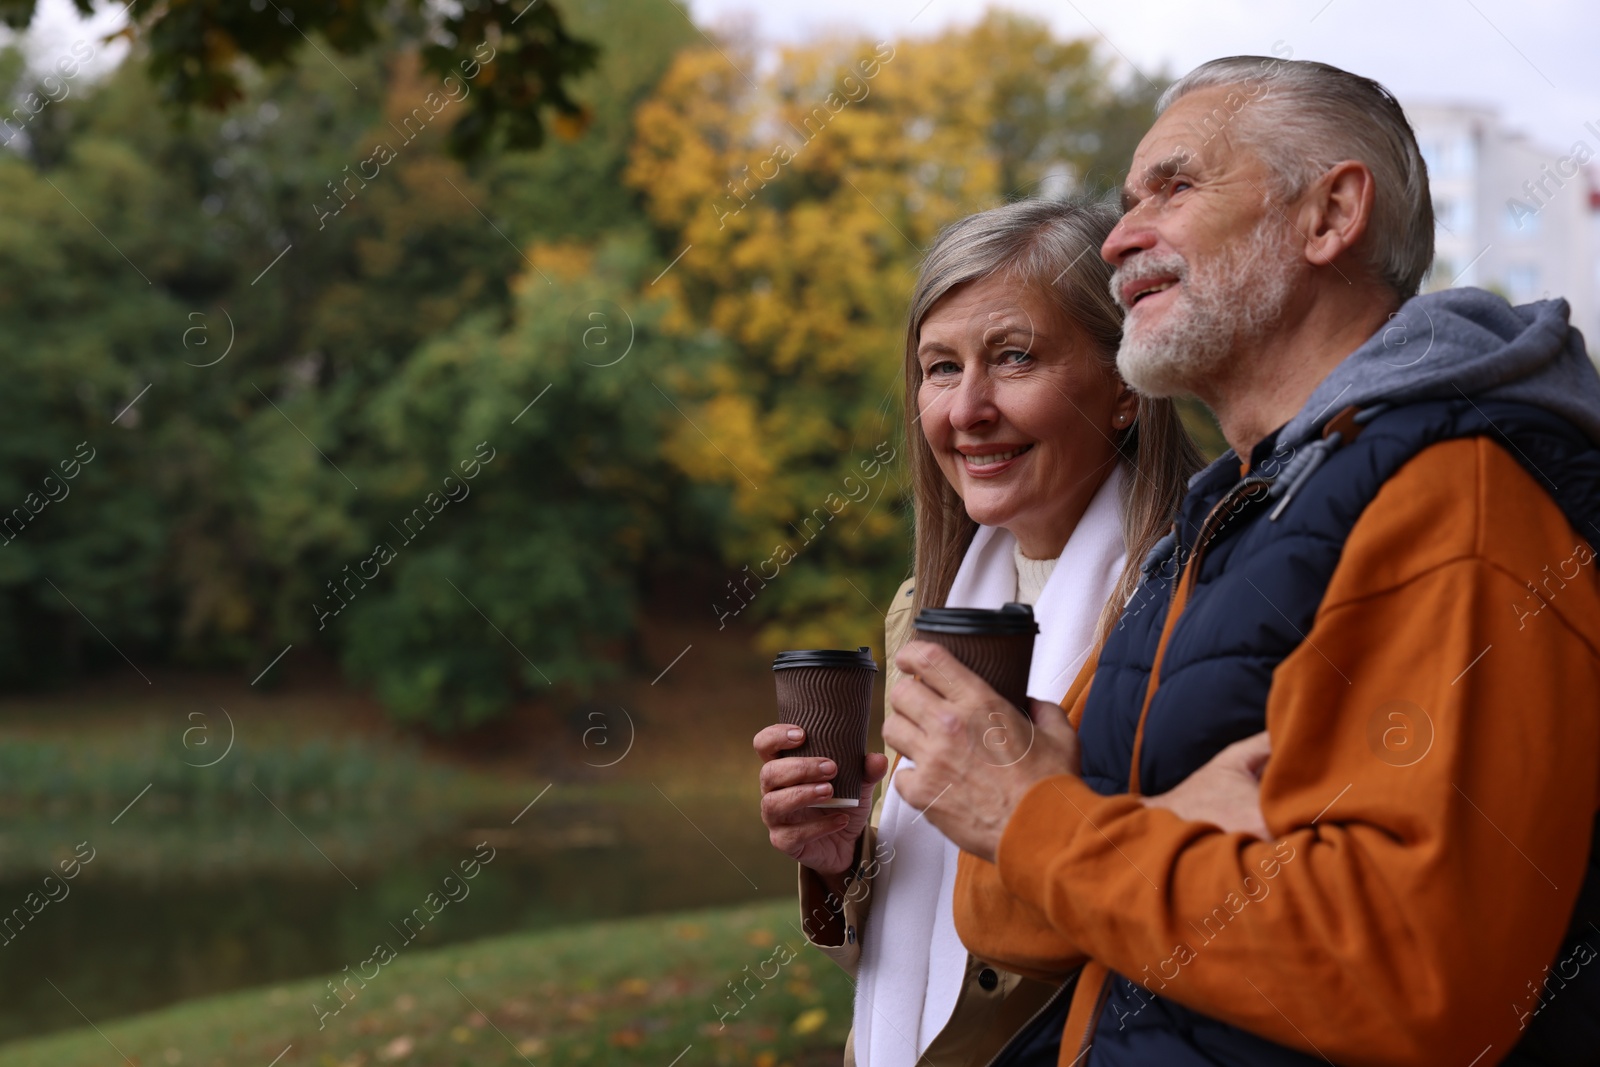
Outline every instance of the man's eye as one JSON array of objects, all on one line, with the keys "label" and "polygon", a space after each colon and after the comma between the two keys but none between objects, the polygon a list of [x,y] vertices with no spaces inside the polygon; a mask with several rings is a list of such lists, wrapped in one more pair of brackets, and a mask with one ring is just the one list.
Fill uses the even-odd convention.
[{"label": "man's eye", "polygon": [[1192,184],[1186,180],[1179,179],[1173,181],[1170,186],[1170,192],[1175,193],[1180,192],[1192,188]]}]

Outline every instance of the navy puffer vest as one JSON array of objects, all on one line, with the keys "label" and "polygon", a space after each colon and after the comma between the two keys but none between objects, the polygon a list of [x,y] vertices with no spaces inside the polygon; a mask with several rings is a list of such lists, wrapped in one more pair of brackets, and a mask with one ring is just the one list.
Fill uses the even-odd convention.
[{"label": "navy puffer vest", "polygon": [[[1140,712],[1182,561],[1190,560],[1205,536],[1194,588],[1167,644],[1159,686],[1147,714],[1139,766],[1140,793],[1153,796],[1173,788],[1226,746],[1263,730],[1273,670],[1308,634],[1350,531],[1383,484],[1407,461],[1432,443],[1480,435],[1496,439],[1533,474],[1591,545],[1600,545],[1600,453],[1571,424],[1535,406],[1461,398],[1342,413],[1328,425],[1343,425],[1344,433],[1277,453],[1270,437],[1254,451],[1251,476],[1241,479],[1235,461],[1217,464],[1193,481],[1171,537],[1146,560],[1146,577],[1102,651],[1081,724],[1083,778],[1100,794],[1126,793]],[[1149,994],[1113,973],[1088,1064],[1181,1067],[1219,1064],[1311,1064],[1323,1062]],[[1592,1063],[1600,1045],[1600,971],[1580,990],[1575,982],[1534,1021],[1508,1063]],[[1572,944],[1591,920],[1600,928],[1600,870],[1592,842],[1588,876],[1568,936]]]}]

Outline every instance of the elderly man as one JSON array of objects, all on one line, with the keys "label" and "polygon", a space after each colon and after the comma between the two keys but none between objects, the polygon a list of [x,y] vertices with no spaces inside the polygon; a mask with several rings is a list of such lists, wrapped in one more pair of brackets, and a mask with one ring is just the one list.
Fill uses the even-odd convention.
[{"label": "elderly man", "polygon": [[[975,956],[1042,978],[1082,968],[1059,1059],[1065,1065],[1600,1063],[1600,878],[1592,848],[1600,799],[1600,382],[1560,299],[1518,307],[1474,288],[1416,295],[1432,260],[1432,214],[1425,166],[1403,111],[1379,84],[1325,65],[1243,57],[1204,64],[1167,91],[1123,188],[1127,214],[1102,247],[1128,315],[1118,366],[1129,382],[1149,395],[1195,394],[1214,410],[1232,450],[1192,481],[1171,537],[1144,562],[1145,581],[1060,709],[1036,704],[1032,726],[937,645],[906,645],[885,740],[916,763],[897,788],[964,850],[956,892],[957,929]],[[1272,743],[1260,780],[1239,772],[1225,799],[1241,812],[1231,831],[1143,802],[1264,727]],[[999,724],[1034,735],[1027,757],[1013,763],[983,752]]]}]

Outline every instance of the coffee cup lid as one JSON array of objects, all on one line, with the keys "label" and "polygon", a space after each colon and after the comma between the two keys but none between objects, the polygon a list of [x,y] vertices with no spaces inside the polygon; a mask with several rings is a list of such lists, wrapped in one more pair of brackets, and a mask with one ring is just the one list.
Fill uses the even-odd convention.
[{"label": "coffee cup lid", "polygon": [[788,668],[805,667],[850,668],[877,671],[878,667],[872,656],[870,646],[861,646],[856,650],[792,650],[778,653],[771,668],[775,671]]},{"label": "coffee cup lid", "polygon": [[1039,630],[1030,605],[1012,602],[999,609],[946,608],[923,608],[914,620],[914,628],[925,632],[961,635],[1004,635],[1037,634]]}]

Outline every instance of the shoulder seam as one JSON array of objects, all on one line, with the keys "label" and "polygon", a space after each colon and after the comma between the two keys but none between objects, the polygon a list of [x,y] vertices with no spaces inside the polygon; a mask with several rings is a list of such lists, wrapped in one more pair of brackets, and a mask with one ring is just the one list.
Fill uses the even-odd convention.
[{"label": "shoulder seam", "polygon": [[[1462,564],[1476,564],[1503,577],[1519,587],[1525,584],[1523,580],[1498,563],[1479,555],[1457,555],[1409,576],[1405,580],[1367,594],[1320,607],[1313,620],[1312,626],[1326,615],[1330,615],[1397,592],[1418,581],[1446,568]],[[1550,607],[1564,629],[1585,647],[1596,660],[1600,660],[1600,649],[1550,602]]]}]

